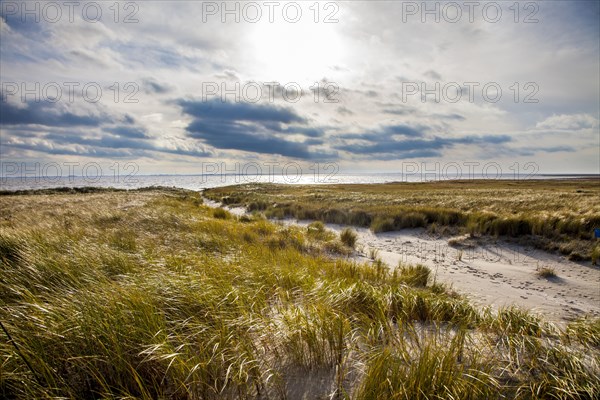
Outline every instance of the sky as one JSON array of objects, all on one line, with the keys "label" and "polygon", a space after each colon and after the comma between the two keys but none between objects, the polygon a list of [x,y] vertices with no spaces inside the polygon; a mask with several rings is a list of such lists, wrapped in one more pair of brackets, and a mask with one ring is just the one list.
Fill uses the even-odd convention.
[{"label": "sky", "polygon": [[78,174],[86,163],[100,166],[106,175],[111,168],[134,165],[138,174],[197,174],[218,169],[237,173],[249,164],[276,169],[291,163],[307,168],[316,165],[335,165],[339,172],[401,172],[409,168],[440,171],[449,168],[480,171],[491,164],[506,173],[600,173],[600,18],[598,1],[481,2],[339,1],[260,2],[138,1],[57,2],[0,0],[0,152],[3,176],[17,174],[50,165],[59,174]]}]

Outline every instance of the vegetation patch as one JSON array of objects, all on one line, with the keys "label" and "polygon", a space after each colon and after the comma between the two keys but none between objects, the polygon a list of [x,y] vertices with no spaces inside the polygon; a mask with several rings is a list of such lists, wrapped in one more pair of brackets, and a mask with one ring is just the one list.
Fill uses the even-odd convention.
[{"label": "vegetation patch", "polygon": [[550,251],[559,251],[575,261],[599,260],[600,254],[592,232],[600,225],[600,204],[596,200],[600,195],[600,186],[595,178],[584,179],[538,180],[479,180],[412,183],[327,185],[298,185],[252,184],[223,187],[206,190],[203,194],[211,199],[226,204],[246,207],[250,210],[261,210],[268,217],[306,219],[369,228],[376,233],[412,228],[426,228],[435,233],[468,234],[472,237],[482,235],[516,240]]},{"label": "vegetation patch", "polygon": [[342,243],[351,248],[354,249],[356,245],[357,239],[358,238],[356,232],[349,228],[344,228],[340,234],[340,239]]},{"label": "vegetation patch", "polygon": [[541,278],[550,279],[557,278],[558,276],[556,273],[555,269],[550,267],[541,267],[536,270],[536,275]]},{"label": "vegetation patch", "polygon": [[212,213],[214,218],[221,219],[227,219],[231,218],[231,213],[228,211],[222,208],[215,208]]},{"label": "vegetation patch", "polygon": [[513,307],[495,312],[477,307],[440,285],[431,283],[429,268],[420,265],[389,268],[373,254],[373,260],[362,264],[342,256],[353,252],[347,240],[325,229],[322,223],[314,223],[305,228],[283,226],[253,215],[243,220],[202,205],[197,192],[154,189],[137,191],[57,193],[45,196],[24,194],[0,196],[0,207],[10,218],[0,218],[0,397],[10,399],[54,398],[229,399],[295,398],[299,394],[312,398],[395,399],[455,398],[460,399],[591,399],[600,398],[599,319],[581,319],[560,330],[527,311]]}]

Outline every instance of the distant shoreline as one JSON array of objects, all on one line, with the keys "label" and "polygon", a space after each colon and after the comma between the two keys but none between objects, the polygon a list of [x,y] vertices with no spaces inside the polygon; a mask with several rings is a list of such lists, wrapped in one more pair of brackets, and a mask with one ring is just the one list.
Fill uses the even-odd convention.
[{"label": "distant shoreline", "polygon": [[337,185],[417,183],[454,182],[494,182],[513,181],[517,182],[570,181],[600,180],[600,174],[540,174],[532,177],[525,175],[518,176],[508,175],[495,178],[486,178],[481,176],[425,179],[415,179],[419,177],[404,176],[400,174],[370,173],[366,174],[345,174],[329,176],[314,176],[310,175],[302,176],[298,179],[280,175],[225,174],[221,175],[145,175],[116,177],[108,176],[96,178],[88,178],[80,176],[60,177],[0,177],[0,192],[7,192],[42,190],[59,190],[63,188],[96,188],[129,190],[153,187],[172,187],[197,191],[218,187],[222,187],[241,184],[264,183],[296,185],[322,185],[333,184]]}]

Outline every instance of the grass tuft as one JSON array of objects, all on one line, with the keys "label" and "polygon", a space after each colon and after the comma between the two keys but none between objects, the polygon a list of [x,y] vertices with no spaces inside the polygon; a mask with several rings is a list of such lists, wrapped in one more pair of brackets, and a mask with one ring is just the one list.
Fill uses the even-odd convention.
[{"label": "grass tuft", "polygon": [[557,278],[558,276],[556,273],[555,269],[551,267],[541,267],[536,270],[536,275],[541,278],[550,279]]},{"label": "grass tuft", "polygon": [[591,260],[594,265],[598,265],[598,261],[600,260],[600,245],[596,245],[593,249],[591,253]]},{"label": "grass tuft", "polygon": [[215,208],[213,211],[213,217],[219,219],[230,219],[231,217],[231,213],[228,211],[222,208]]},{"label": "grass tuft", "polygon": [[427,285],[429,278],[431,274],[431,270],[427,267],[423,265],[419,264],[415,265],[410,265],[406,266],[401,264],[399,267],[399,280],[404,283],[410,286],[419,287],[424,287]]},{"label": "grass tuft", "polygon": [[349,228],[344,228],[340,234],[340,239],[343,244],[353,249],[355,248],[356,244],[358,238],[356,232]]}]

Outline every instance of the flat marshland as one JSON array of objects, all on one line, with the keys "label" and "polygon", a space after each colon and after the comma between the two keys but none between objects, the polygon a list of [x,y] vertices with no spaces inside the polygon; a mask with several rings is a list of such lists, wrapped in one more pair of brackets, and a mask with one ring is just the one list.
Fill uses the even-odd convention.
[{"label": "flat marshland", "polygon": [[[150,190],[0,195],[0,320],[5,330],[0,333],[0,396],[4,398],[140,398],[201,399],[226,398],[479,399],[594,399],[600,396],[600,319],[582,318],[558,327],[523,309],[512,307],[496,310],[477,307],[452,290],[436,282],[427,265],[403,265],[394,269],[376,259],[364,263],[351,259],[356,239],[350,230],[338,235],[317,222],[304,227],[272,223],[259,213],[240,216],[204,205],[199,193],[159,188]],[[410,193],[383,188],[372,193],[348,187],[281,187],[265,185],[211,190],[208,197],[263,210],[267,215],[306,212],[305,219],[366,218],[353,224],[378,229],[380,221],[399,229],[413,219],[451,229],[465,229],[475,234],[519,235],[528,230],[553,229],[540,237],[572,257],[591,258],[594,250],[587,228],[599,219],[598,188],[590,181],[563,184],[563,190],[546,190],[543,183],[512,189],[467,187],[452,194],[439,190]]]}]

